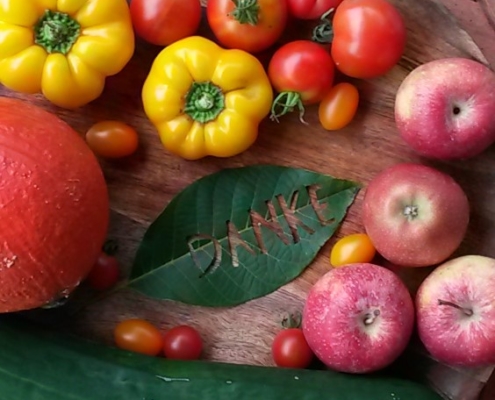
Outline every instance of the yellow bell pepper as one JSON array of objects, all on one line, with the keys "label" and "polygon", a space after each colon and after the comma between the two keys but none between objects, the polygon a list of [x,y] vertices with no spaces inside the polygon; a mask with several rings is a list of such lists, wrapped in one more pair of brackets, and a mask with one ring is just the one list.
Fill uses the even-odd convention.
[{"label": "yellow bell pepper", "polygon": [[259,124],[270,112],[273,96],[271,84],[263,66],[255,56],[238,49],[223,49],[209,39],[197,36],[192,36],[178,41],[163,49],[154,60],[142,90],[142,99],[145,112],[149,119],[156,128],[164,147],[173,153],[189,160],[195,160],[206,156],[229,157],[241,153],[251,146],[257,140]]},{"label": "yellow bell pepper", "polygon": [[135,41],[129,7],[126,0],[1,0],[0,5],[0,83],[14,91],[32,94],[41,92],[51,102],[61,107],[72,109],[82,106],[99,97],[104,88],[106,77],[120,72],[134,54]]}]

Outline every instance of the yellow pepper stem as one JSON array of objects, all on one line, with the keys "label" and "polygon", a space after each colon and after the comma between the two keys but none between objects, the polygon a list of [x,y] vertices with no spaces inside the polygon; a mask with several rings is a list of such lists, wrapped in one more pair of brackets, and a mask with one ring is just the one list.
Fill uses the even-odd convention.
[{"label": "yellow pepper stem", "polygon": [[258,25],[260,7],[257,0],[231,0],[235,4],[235,8],[230,15],[234,19],[241,24]]},{"label": "yellow pepper stem", "polygon": [[35,43],[41,46],[49,53],[58,53],[67,54],[79,36],[80,32],[80,26],[78,22],[65,13],[57,12],[50,10],[46,10],[44,14],[37,23],[34,28],[35,38]]},{"label": "yellow pepper stem", "polygon": [[[296,92],[281,92],[274,100],[272,104],[270,119],[277,122],[279,121],[278,118],[292,111],[297,107],[299,111],[299,119],[303,124],[307,124],[303,117],[304,117],[305,109],[303,104],[301,98],[300,94]],[[282,108],[278,113],[277,108]]]},{"label": "yellow pepper stem", "polygon": [[221,89],[217,86],[210,82],[194,82],[191,86],[185,98],[185,105],[184,112],[194,120],[201,123],[206,123],[216,119],[218,115],[222,112],[225,106],[225,98]]}]

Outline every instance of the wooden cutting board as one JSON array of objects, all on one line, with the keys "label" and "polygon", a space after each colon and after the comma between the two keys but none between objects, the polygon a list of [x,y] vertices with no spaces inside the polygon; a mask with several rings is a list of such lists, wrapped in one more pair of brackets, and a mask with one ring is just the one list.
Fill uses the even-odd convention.
[{"label": "wooden cutting board", "polygon": [[[472,58],[487,64],[481,51],[448,10],[436,0],[392,0],[405,17],[408,33],[407,49],[399,65],[384,77],[370,81],[355,81],[362,98],[359,111],[351,125],[339,132],[328,132],[320,128],[315,107],[309,107],[306,116],[308,126],[301,125],[295,114],[283,117],[279,123],[267,121],[262,124],[258,142],[244,154],[225,160],[208,159],[192,162],[177,158],[164,150],[155,131],[144,115],[140,98],[141,87],[152,63],[160,48],[138,41],[133,59],[119,75],[108,79],[105,93],[97,100],[78,111],[66,111],[50,105],[40,96],[24,96],[0,88],[0,95],[22,98],[58,114],[82,134],[95,122],[105,119],[119,119],[139,129],[140,150],[129,159],[109,162],[101,159],[110,192],[112,213],[109,237],[117,240],[124,275],[128,274],[137,247],[147,227],[178,192],[197,179],[224,168],[269,163],[310,169],[338,177],[366,183],[383,169],[398,162],[413,161],[431,165],[452,175],[464,188],[471,202],[472,218],[466,238],[456,254],[481,254],[495,258],[495,147],[472,160],[461,162],[434,162],[417,157],[399,138],[394,122],[393,107],[396,90],[408,72],[420,64],[434,59],[456,56]],[[187,323],[197,327],[205,339],[205,359],[247,364],[272,365],[270,346],[284,312],[301,309],[308,289],[329,267],[328,256],[332,245],[338,238],[351,233],[363,231],[360,214],[363,191],[361,191],[337,234],[325,246],[316,259],[301,276],[272,294],[236,307],[215,309],[189,306],[169,301],[160,301],[126,290],[122,290],[86,307],[70,320],[72,331],[81,335],[112,345],[112,329],[119,320],[135,317],[145,318],[165,329],[180,323]],[[427,376],[431,383],[447,398],[455,400],[475,400],[492,370],[459,370],[430,361]],[[312,23],[293,22],[281,42],[294,38],[308,38]],[[83,286],[76,293],[72,303],[79,307],[90,295]],[[424,271],[408,273],[407,282],[413,286],[422,278]],[[200,33],[212,37],[204,23]],[[266,52],[259,57],[266,62],[271,52]],[[426,356],[415,352],[412,361]]]}]

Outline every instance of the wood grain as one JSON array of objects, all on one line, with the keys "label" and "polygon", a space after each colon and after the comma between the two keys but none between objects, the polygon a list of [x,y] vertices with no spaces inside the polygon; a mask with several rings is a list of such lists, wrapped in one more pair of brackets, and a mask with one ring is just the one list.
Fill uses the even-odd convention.
[{"label": "wood grain", "polygon": [[[405,16],[408,32],[407,49],[399,65],[384,77],[370,81],[354,81],[363,97],[358,114],[350,126],[339,132],[326,132],[319,125],[315,106],[308,108],[306,118],[310,126],[300,124],[296,115],[285,116],[278,124],[267,120],[261,125],[259,139],[253,147],[241,155],[225,160],[211,159],[189,162],[170,155],[163,149],[153,128],[144,116],[140,99],[140,89],[153,60],[161,49],[138,41],[135,55],[124,71],[108,80],[106,89],[101,98],[74,113],[49,105],[41,96],[24,96],[1,89],[1,95],[23,98],[58,114],[80,132],[85,132],[91,124],[103,119],[119,119],[138,128],[141,142],[139,151],[129,159],[110,162],[101,160],[110,193],[112,213],[110,236],[118,241],[120,249],[118,256],[124,268],[124,275],[129,273],[136,248],[147,227],[167,204],[175,194],[200,177],[223,168],[268,163],[300,167],[366,183],[377,173],[386,167],[401,161],[416,161],[434,166],[452,175],[464,188],[471,202],[472,217],[468,233],[457,254],[481,254],[495,258],[495,205],[492,200],[495,194],[495,149],[490,149],[480,156],[468,161],[441,163],[419,158],[398,137],[393,118],[393,104],[397,88],[408,72],[420,64],[437,58],[457,56],[472,58],[484,63],[489,62],[472,38],[459,24],[442,2],[431,0],[392,0]],[[285,311],[301,310],[306,293],[314,282],[328,270],[328,255],[333,242],[343,235],[363,231],[360,214],[362,190],[337,235],[327,243],[311,266],[297,279],[272,294],[237,307],[213,309],[189,306],[169,301],[158,301],[124,289],[84,308],[70,321],[73,332],[112,345],[112,329],[119,320],[133,317],[146,318],[164,329],[180,323],[189,323],[201,331],[205,340],[205,359],[271,366],[270,344]],[[476,400],[493,369],[460,370],[436,363],[424,354],[416,351],[410,354],[411,360],[428,362],[427,378],[446,398],[454,400]],[[307,35],[312,25],[295,22],[281,41]],[[78,307],[93,295],[82,285],[67,308]],[[259,56],[265,63],[271,52],[265,52]],[[407,280],[421,279],[413,271]],[[211,37],[205,24],[200,33]],[[60,311],[42,313],[47,318]]]}]

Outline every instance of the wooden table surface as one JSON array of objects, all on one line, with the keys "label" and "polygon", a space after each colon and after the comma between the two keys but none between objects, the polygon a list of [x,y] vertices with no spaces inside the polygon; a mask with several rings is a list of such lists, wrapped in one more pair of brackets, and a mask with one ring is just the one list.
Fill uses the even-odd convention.
[{"label": "wooden table surface", "polygon": [[[490,64],[495,70],[495,34],[494,27],[490,23],[487,15],[495,17],[495,0],[441,0],[444,5],[456,16],[461,26],[466,30],[483,52]],[[483,392],[480,400],[491,400],[495,399],[495,372]]]}]

